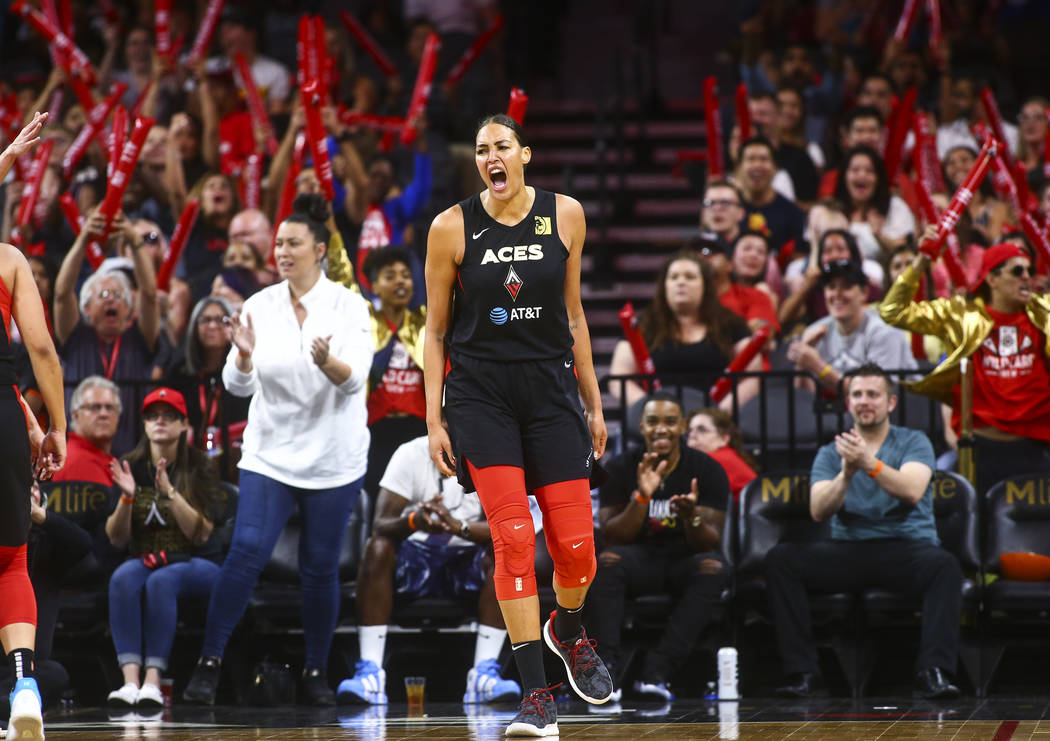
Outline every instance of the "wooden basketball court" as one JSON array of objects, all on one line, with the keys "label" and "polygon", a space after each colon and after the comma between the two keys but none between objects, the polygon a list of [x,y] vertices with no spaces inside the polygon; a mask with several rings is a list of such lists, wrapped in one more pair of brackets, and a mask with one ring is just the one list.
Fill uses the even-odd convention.
[{"label": "wooden basketball court", "polygon": [[[1050,720],[1044,721],[1049,709],[1047,699],[970,699],[940,704],[893,697],[854,702],[845,698],[808,702],[747,699],[735,704],[677,700],[668,706],[624,704],[617,712],[594,713],[577,703],[559,705],[561,738],[577,741],[671,741],[729,739],[760,741],[835,739],[845,741],[936,739],[1006,741],[1042,741],[1050,738]],[[404,704],[393,704],[387,708],[285,709],[219,707],[206,709],[179,706],[152,714],[91,709],[65,709],[46,714],[45,729],[48,740],[87,741],[153,739],[168,741],[228,740],[285,741],[336,739],[383,741],[500,741],[514,708],[482,708],[465,712],[463,705],[437,703],[409,713]]]}]

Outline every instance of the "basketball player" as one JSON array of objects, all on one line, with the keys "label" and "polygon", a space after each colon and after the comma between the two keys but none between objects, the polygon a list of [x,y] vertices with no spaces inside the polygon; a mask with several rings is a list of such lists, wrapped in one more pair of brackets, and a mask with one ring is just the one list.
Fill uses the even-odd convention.
[{"label": "basketball player", "polygon": [[[37,477],[46,478],[63,466],[65,459],[65,413],[61,366],[46,324],[42,301],[25,256],[13,245],[0,243],[0,358],[0,532],[0,640],[12,666],[15,682],[11,697],[11,712],[6,739],[22,741],[44,740],[40,693],[34,676],[34,655],[36,624],[36,602],[26,566],[26,545],[30,527],[31,490],[34,465]],[[51,427],[45,436],[17,390],[10,330],[12,317],[29,354],[36,381],[50,416]],[[48,115],[38,113],[0,156],[0,180],[4,179],[16,159],[29,151],[41,139],[37,136]]]},{"label": "basketball player", "polygon": [[[606,431],[580,292],[581,255],[586,231],[583,209],[573,198],[525,186],[524,169],[532,156],[517,122],[505,115],[488,116],[476,132],[476,164],[487,189],[439,214],[430,229],[426,267],[428,306],[424,352],[427,422],[431,456],[444,475],[456,472],[467,491],[477,490],[490,525],[495,553],[495,583],[525,694],[506,735],[547,736],[558,734],[556,707],[544,674],[539,606],[534,565],[535,538],[526,493],[533,492],[543,513],[543,529],[555,566],[556,608],[542,628],[543,641],[565,664],[570,685],[582,699],[594,704],[606,703],[612,691],[611,678],[581,626],[581,609],[596,568],[588,478],[595,460],[605,451]],[[443,395],[449,431],[440,424]],[[452,363],[445,377],[446,358]]]}]

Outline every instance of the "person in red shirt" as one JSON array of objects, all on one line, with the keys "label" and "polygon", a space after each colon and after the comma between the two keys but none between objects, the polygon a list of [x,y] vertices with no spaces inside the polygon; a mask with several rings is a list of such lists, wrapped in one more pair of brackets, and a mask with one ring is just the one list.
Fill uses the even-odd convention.
[{"label": "person in red shirt", "polygon": [[[733,280],[733,265],[730,259],[729,248],[720,240],[702,236],[689,245],[700,253],[704,260],[715,272],[715,284],[720,304],[747,321],[749,330],[756,331],[767,323],[773,325],[775,332],[779,332],[780,327],[777,321],[776,310],[768,294],[757,288]],[[748,232],[741,235],[738,239],[742,239],[745,234],[752,234]]]},{"label": "person in red shirt", "polygon": [[1007,477],[1025,473],[1050,473],[1050,369],[1048,365],[1047,336],[1050,331],[1050,296],[1033,292],[1032,285],[1034,268],[1030,253],[1018,244],[1000,243],[985,251],[980,274],[970,288],[973,296],[917,302],[911,300],[930,260],[921,253],[897,280],[880,306],[880,314],[886,322],[916,332],[936,335],[944,339],[948,357],[925,378],[911,386],[916,391],[953,405],[953,428],[959,432],[960,360],[967,357],[973,362],[973,420],[978,492],[983,492]]},{"label": "person in red shirt", "polygon": [[122,407],[121,399],[117,385],[101,376],[94,375],[86,378],[76,387],[71,398],[72,428],[68,437],[68,458],[65,466],[51,478],[53,482],[81,481],[94,483],[107,487],[113,486],[108,463],[114,458],[111,449]]},{"label": "person in red shirt", "polygon": [[740,493],[745,486],[757,477],[754,460],[742,447],[741,432],[732,419],[731,415],[715,407],[707,407],[691,410],[687,415],[686,441],[689,447],[706,453],[717,461],[726,472],[734,501],[738,503]]}]

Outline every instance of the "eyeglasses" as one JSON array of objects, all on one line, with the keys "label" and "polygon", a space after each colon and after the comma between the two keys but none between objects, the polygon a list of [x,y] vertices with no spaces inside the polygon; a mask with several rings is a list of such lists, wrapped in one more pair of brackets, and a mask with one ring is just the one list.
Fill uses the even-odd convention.
[{"label": "eyeglasses", "polygon": [[719,208],[740,207],[742,205],[739,201],[727,199],[704,199],[702,202],[703,207],[708,208],[716,207]]},{"label": "eyeglasses", "polygon": [[1035,276],[1035,268],[1030,265],[1026,266],[1020,265],[1016,265],[1012,268],[1005,272],[1015,278],[1020,278],[1026,274],[1030,277]]},{"label": "eyeglasses", "polygon": [[688,435],[693,435],[708,434],[717,432],[715,428],[710,428],[699,426],[691,427],[687,430]]},{"label": "eyeglasses", "polygon": [[160,236],[159,232],[155,231],[151,231],[141,236],[144,243],[155,245],[160,243]]},{"label": "eyeglasses", "polygon": [[111,413],[115,413],[119,412],[119,408],[116,404],[102,403],[87,403],[79,405],[79,409],[87,411],[91,413],[96,414],[106,411]]},{"label": "eyeglasses", "polygon": [[174,422],[179,420],[183,417],[178,412],[172,409],[167,409],[161,410],[149,409],[143,415],[143,420],[151,422],[159,420],[157,419],[162,419],[167,422]]},{"label": "eyeglasses", "polygon": [[1043,113],[1022,113],[1017,116],[1018,123],[1023,123],[1033,121],[1047,121],[1047,116]]},{"label": "eyeglasses", "polygon": [[102,289],[97,295],[98,299],[103,299],[113,298],[117,300],[122,300],[124,297],[124,292],[120,289]]},{"label": "eyeglasses", "polygon": [[198,325],[205,326],[203,325],[213,324],[222,325],[228,323],[229,319],[227,316],[207,316],[201,315],[197,320]]}]

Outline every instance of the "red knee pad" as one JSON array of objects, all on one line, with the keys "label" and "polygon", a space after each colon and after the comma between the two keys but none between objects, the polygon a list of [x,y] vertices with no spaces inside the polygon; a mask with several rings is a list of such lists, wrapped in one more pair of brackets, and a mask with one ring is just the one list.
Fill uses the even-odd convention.
[{"label": "red knee pad", "polygon": [[591,583],[597,568],[593,536],[593,524],[589,484],[586,479],[576,479],[552,484],[536,489],[535,494],[543,514],[544,531],[548,548],[555,566],[555,580],[558,585],[567,588],[579,587]]},{"label": "red knee pad", "polygon": [[35,596],[27,570],[27,546],[24,544],[17,547],[0,547],[0,595],[4,595],[0,602],[0,627],[18,623],[28,623],[35,626],[37,621],[37,610]]},{"label": "red knee pad", "polygon": [[467,464],[490,526],[495,562],[494,581],[497,600],[508,600],[534,596],[538,593],[535,572],[535,534],[524,481],[524,470],[510,466],[493,466],[477,469],[468,460]]}]

